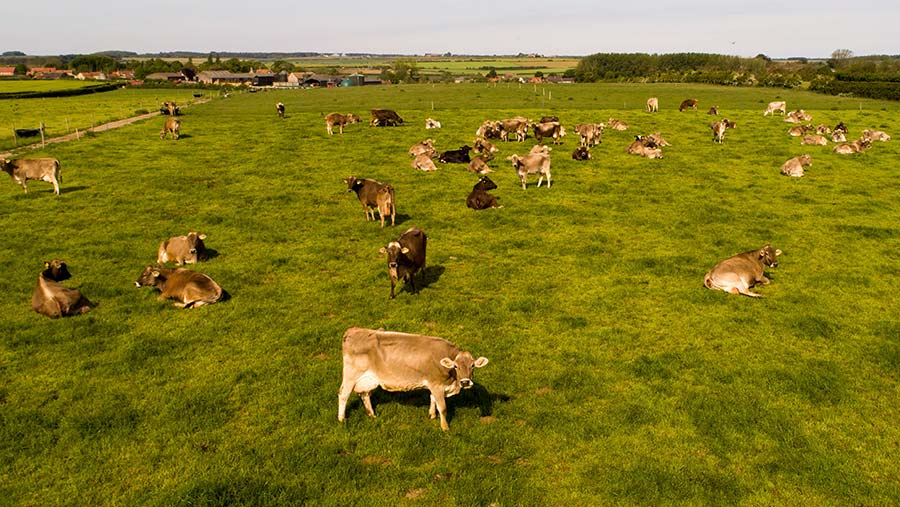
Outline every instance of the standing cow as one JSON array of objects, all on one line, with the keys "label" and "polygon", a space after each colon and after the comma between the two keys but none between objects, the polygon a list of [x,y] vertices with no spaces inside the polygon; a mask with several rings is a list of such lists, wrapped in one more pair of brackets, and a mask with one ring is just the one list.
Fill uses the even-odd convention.
[{"label": "standing cow", "polygon": [[679,107],[679,112],[683,112],[684,110],[689,109],[698,110],[698,99],[694,98],[684,100]]},{"label": "standing cow", "polygon": [[94,306],[79,290],[65,287],[58,282],[65,280],[71,277],[66,264],[57,259],[44,263],[44,270],[39,276],[32,300],[32,307],[36,312],[51,318],[58,318],[64,316],[71,316],[86,313]]},{"label": "standing cow", "polygon": [[[392,221],[393,217],[395,202],[393,196],[393,188],[390,186],[371,179],[357,179],[353,175],[344,180],[347,185],[347,192],[355,192],[361,205],[363,206],[367,221],[375,221],[375,211],[379,209],[378,196],[381,190],[386,187],[390,187],[390,197]],[[385,202],[383,197],[381,202]]]},{"label": "standing cow", "polygon": [[351,113],[345,115],[340,113],[330,113],[325,117],[326,125],[326,129],[329,135],[333,135],[333,128],[336,124],[339,128],[339,133],[343,135],[343,129],[346,125],[360,122],[361,120],[359,116]]},{"label": "standing cow", "polygon": [[426,260],[426,254],[427,238],[425,232],[415,227],[412,227],[400,235],[398,239],[389,243],[386,247],[381,248],[379,252],[387,255],[388,270],[391,283],[390,299],[395,298],[395,286],[399,280],[409,281],[412,287],[412,293],[416,292],[415,274],[422,270],[424,282],[424,271]]},{"label": "standing cow", "polygon": [[180,135],[180,126],[181,122],[176,118],[170,117],[166,119],[166,120],[160,134],[160,139],[166,139],[167,134],[171,133],[174,140],[179,139]]},{"label": "standing cow", "polygon": [[658,112],[658,98],[656,97],[650,97],[652,98],[648,98],[646,105],[646,111],[649,113]]},{"label": "standing cow", "polygon": [[285,105],[281,102],[279,102],[275,105],[278,116],[283,119],[285,116]]},{"label": "standing cow", "polygon": [[59,183],[61,182],[60,163],[57,159],[51,158],[36,158],[32,159],[4,159],[0,160],[0,169],[9,174],[14,182],[22,186],[23,192],[27,193],[27,180],[35,180],[44,181],[52,184],[56,195],[60,195]]},{"label": "standing cow", "polygon": [[786,115],[786,101],[773,101],[768,104],[764,112],[764,116],[771,114],[774,116],[775,112],[780,111],[782,115]]},{"label": "standing cow", "polygon": [[408,391],[425,388],[431,392],[429,414],[432,419],[439,414],[441,429],[446,432],[449,428],[446,418],[446,398],[458,394],[461,390],[473,387],[473,370],[487,365],[489,361],[484,357],[474,358],[472,354],[441,338],[380,330],[375,330],[351,327],[344,334],[342,344],[343,369],[341,386],[339,392],[338,421],[344,421],[347,403],[352,392],[358,393],[369,416],[375,417],[369,393],[379,387],[388,391]]}]

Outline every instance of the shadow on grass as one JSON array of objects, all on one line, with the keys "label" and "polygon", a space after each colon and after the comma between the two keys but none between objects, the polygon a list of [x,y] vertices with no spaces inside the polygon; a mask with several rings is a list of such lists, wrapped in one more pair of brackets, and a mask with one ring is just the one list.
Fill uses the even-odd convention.
[{"label": "shadow on grass", "polygon": [[[461,390],[459,394],[446,399],[448,422],[452,421],[456,408],[478,408],[481,417],[487,417],[493,415],[493,405],[495,401],[505,402],[509,400],[510,396],[503,394],[489,392],[486,388],[479,384],[475,384],[472,388]],[[372,394],[371,398],[376,414],[378,414],[378,406],[382,404],[397,403],[407,406],[421,407],[427,410],[430,405],[430,393],[426,390],[420,390],[405,392],[387,392],[381,389],[376,389]],[[357,407],[364,412],[361,402]]]},{"label": "shadow on grass", "polygon": [[60,187],[60,194],[65,194],[73,192],[76,192],[88,189],[91,187],[83,186],[72,186],[70,187]]}]

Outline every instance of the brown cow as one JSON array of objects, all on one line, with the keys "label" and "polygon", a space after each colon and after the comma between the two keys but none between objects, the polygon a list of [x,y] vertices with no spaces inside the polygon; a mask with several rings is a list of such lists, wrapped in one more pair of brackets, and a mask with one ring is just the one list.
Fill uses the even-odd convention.
[{"label": "brown cow", "polygon": [[723,143],[726,130],[729,128],[733,129],[736,128],[736,124],[732,122],[727,119],[724,119],[709,125],[713,131],[714,135],[713,141],[719,143]]},{"label": "brown cow", "polygon": [[371,117],[370,126],[394,126],[402,124],[403,120],[395,111],[387,109],[371,109]]},{"label": "brown cow", "polygon": [[663,158],[662,150],[654,145],[652,147],[648,145],[646,140],[641,136],[636,136],[636,139],[626,149],[627,153],[638,155],[651,159]]},{"label": "brown cow", "polygon": [[547,122],[545,123],[532,123],[531,125],[537,142],[542,143],[544,137],[551,137],[553,140],[553,144],[561,144],[561,137],[564,137],[566,133],[564,127],[558,122]]},{"label": "brown cow", "polygon": [[618,119],[613,118],[609,118],[605,125],[601,124],[601,126],[611,128],[615,130],[622,131],[626,130],[630,127],[626,122]]},{"label": "brown cow", "polygon": [[602,124],[579,124],[575,125],[575,131],[580,137],[581,146],[586,147],[590,147],[602,143],[602,134],[604,125]]},{"label": "brown cow", "polygon": [[520,116],[509,119],[500,120],[500,138],[504,141],[508,141],[509,133],[515,133],[516,141],[523,142],[527,139],[527,128],[532,121]]},{"label": "brown cow", "polygon": [[818,145],[823,146],[827,145],[827,140],[824,136],[808,134],[803,137],[801,141],[801,145]]},{"label": "brown cow", "polygon": [[197,262],[208,260],[208,252],[203,241],[207,236],[204,234],[199,234],[194,231],[190,231],[187,235],[177,236],[164,241],[159,245],[157,263],[162,264],[173,260],[177,265],[198,263]]},{"label": "brown cow", "polygon": [[871,146],[871,141],[861,138],[854,141],[840,144],[836,146],[833,151],[839,154],[851,154],[863,152]]},{"label": "brown cow", "polygon": [[[353,175],[344,180],[348,187],[347,192],[356,192],[359,201],[363,207],[366,214],[366,221],[375,221],[375,212],[378,208],[378,193],[384,186],[389,186],[371,179],[357,179]],[[392,197],[392,203],[394,202]]]},{"label": "brown cow", "polygon": [[487,139],[501,139],[501,133],[502,129],[501,122],[497,121],[486,120],[476,131],[475,136]]},{"label": "brown cow", "polygon": [[524,191],[526,188],[526,176],[529,174],[539,174],[539,178],[537,187],[539,188],[545,176],[548,184],[546,188],[550,188],[551,184],[550,159],[549,153],[542,153],[530,153],[522,157],[514,154],[507,158],[512,164],[521,182]]},{"label": "brown cow", "polygon": [[440,129],[442,126],[440,121],[435,120],[431,118],[426,118],[425,123],[425,128],[428,129]]},{"label": "brown cow", "polygon": [[36,312],[51,318],[77,315],[89,312],[94,305],[78,290],[65,287],[58,282],[65,280],[71,277],[66,264],[57,259],[44,263],[44,270],[39,276],[32,300],[32,307]]},{"label": "brown cow", "polygon": [[493,171],[487,164],[487,161],[491,160],[494,157],[489,157],[485,154],[471,157],[471,160],[467,167],[467,171],[480,174],[487,174]]},{"label": "brown cow", "polygon": [[790,128],[789,127],[788,135],[796,137],[803,136],[810,132],[814,130],[813,126],[809,124],[805,125],[796,125]]},{"label": "brown cow", "polygon": [[351,113],[346,114],[336,113],[330,113],[325,118],[327,134],[333,135],[333,128],[336,124],[339,128],[339,133],[343,135],[343,128],[347,125],[362,122],[358,115]]},{"label": "brown cow", "polygon": [[891,136],[883,131],[869,129],[865,129],[862,134],[862,138],[871,141],[877,141],[886,142],[891,140]]},{"label": "brown cow", "polygon": [[173,139],[177,140],[180,136],[180,127],[181,123],[179,119],[172,117],[167,118],[163,127],[160,133],[160,139],[166,139],[167,135],[171,132]]},{"label": "brown cow", "polygon": [[710,115],[719,115],[718,106],[713,106],[708,110],[707,114]]},{"label": "brown cow", "polygon": [[160,292],[157,300],[176,299],[175,307],[183,308],[197,307],[203,305],[216,303],[222,299],[224,293],[222,288],[207,275],[184,268],[178,268],[170,269],[148,265],[135,282],[136,287],[149,286],[157,288]]},{"label": "brown cow", "polygon": [[481,210],[491,208],[501,208],[497,201],[497,197],[488,193],[489,190],[496,189],[497,185],[487,176],[483,176],[474,186],[472,191],[467,198],[466,205],[473,210]]},{"label": "brown cow", "polygon": [[752,286],[769,284],[770,280],[763,275],[766,267],[778,267],[777,256],[783,254],[781,250],[773,249],[768,243],[763,248],[735,255],[719,263],[709,272],[704,276],[704,284],[707,288],[723,290],[732,294],[741,294],[753,297],[762,297],[759,293],[749,292]]},{"label": "brown cow", "polygon": [[416,155],[411,165],[415,169],[420,170],[425,172],[436,171],[437,167],[429,154],[422,153],[417,155]]},{"label": "brown cow", "polygon": [[275,107],[278,115],[281,119],[285,118],[285,106],[282,102],[278,102]]},{"label": "brown cow", "polygon": [[804,174],[803,166],[811,166],[811,158],[809,154],[806,154],[801,156],[795,157],[790,159],[783,164],[781,168],[781,174],[786,176],[797,177],[802,177]]},{"label": "brown cow", "polygon": [[441,428],[444,432],[449,429],[446,418],[446,398],[456,395],[463,389],[469,389],[474,385],[472,378],[474,369],[488,365],[488,359],[484,357],[474,359],[471,353],[463,351],[449,341],[436,337],[352,327],[344,333],[342,345],[343,370],[338,399],[338,421],[344,421],[347,403],[352,392],[358,393],[369,416],[374,418],[375,414],[369,394],[378,387],[388,391],[408,391],[425,388],[431,392],[429,414],[432,419],[439,415]]},{"label": "brown cow", "polygon": [[430,158],[433,158],[437,156],[437,153],[434,147],[434,141],[429,138],[421,142],[413,145],[408,151],[409,155],[415,157],[421,154],[424,154]]},{"label": "brown cow", "polygon": [[798,123],[807,122],[812,120],[812,116],[803,110],[799,109],[786,114],[783,121],[791,123]]},{"label": "brown cow", "polygon": [[658,101],[658,97],[652,97],[648,99],[646,105],[646,111],[649,113],[658,112],[659,108]]},{"label": "brown cow", "polygon": [[415,227],[412,227],[400,235],[397,241],[390,242],[386,247],[382,247],[379,252],[387,255],[388,271],[391,284],[390,298],[394,299],[396,283],[400,280],[408,281],[412,286],[412,293],[416,292],[415,274],[421,270],[424,281],[425,271],[427,238],[425,232]]},{"label": "brown cow", "polygon": [[583,161],[588,160],[592,158],[589,148],[585,146],[580,146],[574,150],[572,154],[572,159],[579,161]]},{"label": "brown cow", "polygon": [[61,182],[60,163],[57,159],[51,158],[34,158],[32,159],[0,159],[0,169],[10,175],[14,182],[22,186],[23,192],[27,193],[27,180],[33,180],[44,181],[52,184],[54,188],[53,192],[57,195],[60,195],[59,183]]},{"label": "brown cow", "polygon": [[488,161],[493,159],[495,153],[499,151],[499,148],[491,142],[481,138],[476,138],[473,144],[473,148],[472,150],[474,153],[481,154],[485,161]]},{"label": "brown cow", "polygon": [[773,101],[768,104],[766,109],[764,112],[764,117],[772,113],[773,117],[775,112],[780,111],[784,116],[786,113],[786,101]]},{"label": "brown cow", "polygon": [[679,107],[679,112],[683,112],[685,109],[689,109],[698,110],[698,99],[694,98],[684,100]]},{"label": "brown cow", "polygon": [[385,220],[385,216],[390,216],[392,228],[395,224],[396,209],[395,211],[394,188],[390,185],[384,185],[377,190],[376,199],[376,206],[379,213],[381,226],[383,229]]}]

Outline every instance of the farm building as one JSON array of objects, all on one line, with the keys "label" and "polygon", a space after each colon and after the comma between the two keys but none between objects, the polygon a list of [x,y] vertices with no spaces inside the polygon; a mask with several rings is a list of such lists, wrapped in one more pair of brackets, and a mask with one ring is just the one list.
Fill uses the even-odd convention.
[{"label": "farm building", "polygon": [[160,72],[156,73],[152,73],[147,75],[144,79],[148,81],[167,81],[176,82],[185,80],[185,76],[181,72],[176,73],[172,72]]},{"label": "farm building", "polygon": [[[234,73],[227,71],[218,70],[216,71],[204,71],[197,74],[197,80],[206,84],[224,84],[239,85],[246,84],[257,85],[260,81],[254,73]],[[274,80],[274,75],[270,74],[265,81],[269,81],[269,86]],[[266,86],[264,83],[262,86]]]},{"label": "farm building", "polygon": [[4,77],[8,77],[15,76],[16,74],[16,68],[14,67],[0,67],[0,76]]},{"label": "farm building", "polygon": [[74,76],[79,80],[107,80],[107,75],[102,72],[80,72]]}]

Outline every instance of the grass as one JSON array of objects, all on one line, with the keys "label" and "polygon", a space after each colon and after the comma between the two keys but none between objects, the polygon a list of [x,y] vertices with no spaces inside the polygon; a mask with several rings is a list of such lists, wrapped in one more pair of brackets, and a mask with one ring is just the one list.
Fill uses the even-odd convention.
[{"label": "grass", "polygon": [[[0,497],[19,505],[376,505],[888,505],[900,496],[896,394],[900,361],[896,299],[891,297],[898,259],[896,140],[856,156],[837,156],[827,147],[800,147],[780,118],[762,117],[765,102],[781,98],[812,113],[815,123],[847,123],[853,137],[869,126],[896,133],[898,104],[821,96],[797,91],[658,85],[487,86],[431,85],[268,92],[236,96],[186,110],[181,141],[159,141],[160,118],[44,150],[63,162],[62,196],[55,197],[38,181],[25,196],[9,180],[0,189],[0,313]],[[368,419],[354,395],[344,425],[335,420],[342,334],[351,325],[443,336],[492,362],[476,374],[477,387],[450,399],[449,434],[427,418],[428,395],[378,392],[373,398],[378,419]],[[441,166],[435,174],[411,170],[406,148],[428,136],[443,150],[469,143],[482,120],[518,115],[558,114],[566,125],[618,116],[633,126],[626,132],[606,132],[589,163],[571,161],[572,135],[553,151],[553,187],[521,189],[505,157],[532,144],[502,143],[492,174],[503,209],[473,213],[463,203],[476,178],[459,166]],[[181,311],[131,283],[154,257],[160,240],[191,230],[201,231],[219,255],[195,268],[215,278],[232,296],[228,302]],[[702,277],[717,261],[768,242],[785,251],[760,301],[703,289]],[[55,257],[68,261],[75,286],[101,305],[86,316],[52,321],[28,309],[41,261]],[[377,250],[413,224],[429,235],[427,283],[418,295],[403,289],[390,301],[385,262]],[[340,180],[352,174],[391,183],[395,187],[400,224],[392,229],[365,222],[359,205]],[[407,121],[402,127],[381,129],[352,124],[343,136],[326,136],[322,113],[352,111],[363,116],[371,107],[395,108]],[[633,135],[658,130],[672,143],[661,160],[645,160],[623,152]],[[722,145],[713,144],[705,109],[714,104],[738,125]],[[814,162],[802,180],[779,176],[781,162],[808,151]],[[677,113],[682,98],[699,97],[702,111]],[[660,97],[661,113],[650,115],[640,110],[647,96]],[[423,130],[426,115],[442,120],[443,130]],[[274,115],[277,100],[288,106],[285,121]]]},{"label": "grass", "polygon": [[0,81],[0,94],[7,93],[34,92],[43,92],[64,90],[77,89],[102,84],[95,81],[88,80],[64,79],[43,80],[21,79],[5,79]]}]

